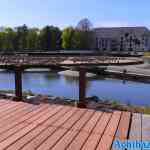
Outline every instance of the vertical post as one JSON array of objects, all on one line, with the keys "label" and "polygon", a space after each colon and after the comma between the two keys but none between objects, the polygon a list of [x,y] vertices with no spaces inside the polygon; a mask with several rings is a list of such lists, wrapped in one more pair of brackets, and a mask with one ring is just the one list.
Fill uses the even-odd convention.
[{"label": "vertical post", "polygon": [[80,68],[79,71],[79,100],[78,107],[82,108],[86,108],[86,100],[85,102],[86,94],[86,69],[84,68]]},{"label": "vertical post", "polygon": [[21,101],[22,99],[22,72],[21,68],[17,67],[16,69],[15,67],[15,93],[16,99],[17,101]]}]

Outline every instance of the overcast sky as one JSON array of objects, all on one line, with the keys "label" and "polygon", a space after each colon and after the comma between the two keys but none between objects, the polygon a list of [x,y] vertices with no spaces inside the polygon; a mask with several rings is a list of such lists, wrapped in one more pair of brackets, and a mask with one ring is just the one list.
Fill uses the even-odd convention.
[{"label": "overcast sky", "polygon": [[33,26],[38,27],[42,27],[46,25],[55,25],[63,28],[70,25],[75,26],[81,18],[86,18],[90,18],[89,19],[95,27],[106,26],[110,27],[111,26],[146,26],[150,28],[150,0],[0,0],[0,26],[12,26],[12,27],[24,24],[26,24],[31,27]]}]

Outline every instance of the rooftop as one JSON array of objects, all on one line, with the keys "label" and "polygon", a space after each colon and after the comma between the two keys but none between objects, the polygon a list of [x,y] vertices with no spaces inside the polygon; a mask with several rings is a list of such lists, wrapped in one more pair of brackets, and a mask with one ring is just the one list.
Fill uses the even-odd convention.
[{"label": "rooftop", "polygon": [[133,34],[137,34],[135,35],[140,36],[150,35],[150,30],[148,28],[144,27],[136,26],[138,27],[105,27],[95,28],[94,30],[96,33],[97,34],[104,37],[108,37],[111,38],[121,36],[119,35],[129,33]]}]

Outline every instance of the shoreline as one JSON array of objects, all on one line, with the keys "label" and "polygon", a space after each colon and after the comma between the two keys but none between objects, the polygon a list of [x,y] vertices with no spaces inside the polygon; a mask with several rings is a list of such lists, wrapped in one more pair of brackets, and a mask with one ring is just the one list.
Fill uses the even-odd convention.
[{"label": "shoreline", "polygon": [[[134,113],[139,113],[150,114],[150,106],[143,106],[127,104],[121,104],[120,102],[113,100],[112,101],[106,100],[102,100],[97,97],[98,96],[94,96],[92,97],[88,97],[85,99],[86,107],[90,109],[100,110],[107,111],[117,110],[122,111],[128,111]],[[23,92],[23,100],[21,101],[28,103],[35,104],[37,105],[43,103],[53,104],[66,105],[73,106],[77,106],[77,104],[78,100],[69,99],[64,97],[55,96],[49,95],[35,94],[31,92],[33,91],[29,91],[27,92]],[[15,101],[16,97],[15,99],[14,91],[12,90],[0,90],[0,98]]]}]

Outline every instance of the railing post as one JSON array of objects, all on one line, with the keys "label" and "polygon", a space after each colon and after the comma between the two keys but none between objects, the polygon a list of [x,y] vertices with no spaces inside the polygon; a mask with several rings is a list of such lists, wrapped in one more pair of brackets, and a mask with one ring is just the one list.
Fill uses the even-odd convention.
[{"label": "railing post", "polygon": [[21,101],[22,99],[22,69],[20,67],[16,67],[15,70],[15,93],[16,99],[14,100]]},{"label": "railing post", "polygon": [[85,101],[86,97],[86,69],[84,68],[79,68],[79,98],[78,107],[82,108],[86,108],[86,99]]}]

